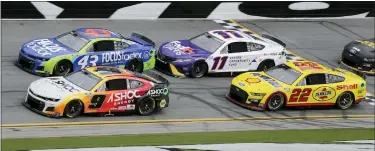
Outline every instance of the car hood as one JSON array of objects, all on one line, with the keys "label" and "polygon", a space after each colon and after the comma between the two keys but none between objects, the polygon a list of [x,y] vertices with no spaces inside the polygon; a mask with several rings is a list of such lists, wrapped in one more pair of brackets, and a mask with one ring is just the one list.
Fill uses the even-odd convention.
[{"label": "car hood", "polygon": [[273,91],[282,87],[282,84],[279,82],[268,76],[262,72],[258,73],[248,72],[249,73],[245,73],[241,74],[235,78],[234,79],[232,82],[232,84],[248,92],[261,93],[265,93]]},{"label": "car hood", "polygon": [[68,96],[72,94],[82,92],[86,92],[86,90],[82,89],[79,87],[66,80],[65,78],[61,77],[55,77],[51,78],[44,78],[37,80],[32,83],[31,84],[29,88],[32,92],[33,93],[37,95],[49,98],[58,99],[63,99]]},{"label": "car hood", "polygon": [[365,40],[358,40],[351,42],[347,47],[347,49],[352,49],[354,46],[358,52],[359,49],[359,53],[369,58],[375,58],[375,48],[374,43],[373,41]]},{"label": "car hood", "polygon": [[70,54],[72,53],[76,53],[76,51],[64,45],[53,38],[49,38],[45,39],[35,39],[24,43],[21,49],[21,53],[24,53],[28,55],[35,56],[33,57],[45,58],[47,59],[62,55]]},{"label": "car hood", "polygon": [[174,58],[186,58],[203,57],[207,57],[213,53],[211,53],[191,43],[190,41],[186,40],[177,40],[179,41],[174,41],[165,43],[160,46],[159,50],[163,55],[168,56]]}]

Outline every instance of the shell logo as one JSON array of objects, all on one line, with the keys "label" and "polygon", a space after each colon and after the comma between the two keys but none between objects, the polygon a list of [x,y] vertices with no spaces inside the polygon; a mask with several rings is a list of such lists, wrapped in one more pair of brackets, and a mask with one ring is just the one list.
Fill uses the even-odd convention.
[{"label": "shell logo", "polygon": [[248,78],[244,81],[250,84],[253,83],[257,83],[261,82],[261,80],[257,78]]},{"label": "shell logo", "polygon": [[336,95],[336,93],[334,89],[333,88],[324,86],[325,87],[321,87],[317,88],[314,92],[313,90],[313,98],[318,101],[327,101],[333,99]]}]

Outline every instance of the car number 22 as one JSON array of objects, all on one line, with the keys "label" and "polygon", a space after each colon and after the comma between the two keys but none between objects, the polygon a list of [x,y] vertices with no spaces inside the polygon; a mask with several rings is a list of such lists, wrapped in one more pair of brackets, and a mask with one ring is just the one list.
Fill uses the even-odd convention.
[{"label": "car number 22", "polygon": [[293,89],[292,94],[289,99],[289,102],[307,102],[310,95],[312,91],[312,89],[310,88],[304,88],[303,90],[299,88],[295,88],[297,89]]}]

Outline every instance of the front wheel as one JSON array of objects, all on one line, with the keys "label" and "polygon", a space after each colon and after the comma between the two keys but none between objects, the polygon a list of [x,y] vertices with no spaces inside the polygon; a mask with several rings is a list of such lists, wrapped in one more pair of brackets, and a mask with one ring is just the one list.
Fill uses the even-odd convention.
[{"label": "front wheel", "polygon": [[65,116],[69,118],[74,118],[78,116],[82,113],[83,106],[82,102],[78,100],[76,100],[69,102],[65,107],[64,112]]},{"label": "front wheel", "polygon": [[143,71],[143,63],[140,61],[136,60],[132,60],[130,61],[125,65],[125,69],[129,70],[133,72],[135,72],[142,73]]},{"label": "front wheel", "polygon": [[65,60],[61,60],[63,61],[59,61],[55,66],[53,71],[53,75],[58,76],[63,76],[71,72],[72,70],[72,65],[69,61]]},{"label": "front wheel", "polygon": [[197,63],[193,64],[193,65],[190,70],[190,76],[194,78],[199,78],[204,76],[208,68],[207,64],[203,62],[201,62]]},{"label": "front wheel", "polygon": [[336,105],[339,109],[345,110],[349,108],[353,103],[354,102],[354,98],[352,96],[349,92],[344,92],[337,98]]},{"label": "front wheel", "polygon": [[147,116],[152,114],[156,109],[156,101],[152,98],[145,98],[141,99],[138,103],[137,108],[137,113],[143,116]]},{"label": "front wheel", "polygon": [[283,106],[285,101],[285,97],[282,94],[278,93],[279,94],[275,94],[271,96],[267,103],[267,108],[271,111],[275,111],[281,109]]}]

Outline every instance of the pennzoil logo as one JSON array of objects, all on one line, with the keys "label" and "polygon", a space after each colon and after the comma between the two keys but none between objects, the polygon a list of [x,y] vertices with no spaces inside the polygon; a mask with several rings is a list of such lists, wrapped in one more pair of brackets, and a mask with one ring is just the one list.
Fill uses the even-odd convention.
[{"label": "pennzoil logo", "polygon": [[333,99],[336,95],[336,93],[334,89],[330,87],[323,86],[318,88],[314,91],[313,92],[313,98],[318,101],[325,101]]}]

